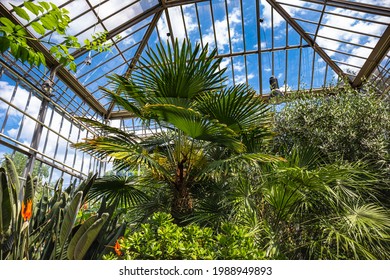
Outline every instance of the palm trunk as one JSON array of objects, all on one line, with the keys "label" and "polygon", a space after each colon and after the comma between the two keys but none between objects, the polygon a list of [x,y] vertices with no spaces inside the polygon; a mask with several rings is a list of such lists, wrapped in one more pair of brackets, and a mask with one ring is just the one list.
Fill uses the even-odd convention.
[{"label": "palm trunk", "polygon": [[186,175],[186,170],[184,167],[184,163],[188,160],[185,156],[184,158],[178,165],[176,171],[176,175],[175,182],[173,188],[173,199],[171,207],[171,213],[174,219],[175,223],[182,224],[184,217],[192,213],[193,209],[193,203],[190,191],[188,184],[185,179]]}]

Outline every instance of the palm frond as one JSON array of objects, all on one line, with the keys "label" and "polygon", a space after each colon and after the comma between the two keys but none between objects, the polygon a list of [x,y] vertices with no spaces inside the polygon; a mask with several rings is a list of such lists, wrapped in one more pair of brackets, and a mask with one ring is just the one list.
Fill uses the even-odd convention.
[{"label": "palm frond", "polygon": [[285,159],[281,157],[262,153],[241,153],[243,154],[233,155],[228,157],[224,159],[215,160],[209,163],[201,172],[205,176],[208,174],[229,174],[237,172],[241,172],[245,170],[249,172],[253,169],[259,169],[261,164],[272,164],[276,163],[280,161],[284,161]]},{"label": "palm frond", "polygon": [[112,135],[120,139],[126,140],[126,142],[131,143],[135,143],[139,142],[141,138],[135,134],[127,132],[119,128],[116,128],[109,125],[104,124],[96,120],[91,119],[84,117],[78,117],[77,119],[86,124],[87,124],[95,130],[98,135]]},{"label": "palm frond", "polygon": [[123,176],[111,175],[113,176],[108,176],[97,179],[92,186],[88,194],[88,199],[91,200],[100,199],[105,196],[108,205],[115,205],[124,207],[128,207],[140,204],[149,199],[145,192],[143,192],[141,187],[138,182],[136,177]]},{"label": "palm frond", "polygon": [[170,173],[155,159],[150,151],[146,149],[139,143],[134,143],[133,139],[124,136],[129,134],[122,131],[122,133],[118,135],[112,134],[113,135],[95,137],[76,144],[74,146],[79,149],[101,158],[108,158],[109,160],[113,160],[114,166],[117,170],[128,169],[132,170],[135,169],[140,165],[151,170],[158,176],[162,176],[168,178],[170,177]]},{"label": "palm frond", "polygon": [[207,47],[201,49],[198,43],[193,50],[191,44],[184,39],[180,47],[177,39],[172,46],[169,42],[166,48],[162,42],[157,46],[157,50],[149,49],[146,52],[146,57],[140,60],[141,69],[133,73],[132,79],[135,83],[145,88],[146,91],[157,97],[168,97],[193,99],[198,95],[207,91],[220,89],[225,78],[223,74],[226,69],[220,70],[219,67],[221,59],[214,59],[216,54],[216,50],[212,51],[209,55]]},{"label": "palm frond", "polygon": [[252,129],[256,127],[264,126],[270,122],[269,107],[263,102],[261,98],[255,95],[255,91],[246,85],[245,84],[241,84],[222,90],[219,94],[210,93],[199,98],[197,108],[201,113],[226,125],[236,132],[239,132]]},{"label": "palm frond", "polygon": [[156,212],[169,212],[171,203],[171,191],[169,187],[165,184],[160,184],[154,180],[143,180],[146,178],[141,178],[144,191],[149,195],[147,200],[128,209],[127,216],[127,220],[131,223],[136,223],[140,224],[144,222],[152,215]]},{"label": "palm frond", "polygon": [[348,259],[388,259],[390,255],[388,251],[388,246],[390,239],[390,221],[389,214],[387,210],[375,204],[358,204],[352,206],[344,213],[334,213],[334,215],[322,218],[319,224],[321,227],[321,237],[318,242],[314,242],[310,245],[316,247],[310,250],[315,254],[321,252],[320,256],[328,258],[337,259],[347,258]]},{"label": "palm frond", "polygon": [[170,124],[184,132],[185,134],[194,139],[208,141],[221,144],[222,145],[237,151],[242,151],[244,148],[241,142],[236,137],[235,133],[225,125],[221,124],[217,121],[212,119],[207,119],[198,112],[191,109],[176,106],[169,104],[163,104],[159,105],[148,105],[145,109],[150,111],[159,116],[160,120]]}]

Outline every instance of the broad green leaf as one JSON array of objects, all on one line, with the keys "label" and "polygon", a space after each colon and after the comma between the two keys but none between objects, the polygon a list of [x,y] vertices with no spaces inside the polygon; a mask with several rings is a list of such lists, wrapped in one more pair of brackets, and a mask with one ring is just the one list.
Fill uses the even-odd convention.
[{"label": "broad green leaf", "polygon": [[18,39],[20,40],[18,41],[26,41],[26,38],[23,37],[26,37],[28,35],[26,31],[23,27],[19,25],[15,25],[14,30],[19,37],[22,37]]},{"label": "broad green leaf", "polygon": [[33,180],[30,174],[28,174],[26,180],[26,182],[24,188],[24,201],[27,202],[29,200],[33,200],[34,198],[34,191]]},{"label": "broad green leaf", "polygon": [[65,45],[61,44],[59,45],[63,52],[68,55],[69,54],[69,50],[68,49]]},{"label": "broad green leaf", "polygon": [[47,2],[39,1],[38,3],[45,9],[48,11],[50,10],[50,6]]},{"label": "broad green leaf", "polygon": [[26,21],[30,21],[30,18],[28,14],[24,9],[17,6],[11,4],[16,14],[20,17],[26,20]]},{"label": "broad green leaf", "polygon": [[33,51],[29,50],[28,52],[28,56],[27,60],[30,65],[30,66],[35,65],[36,65],[37,62],[38,64],[38,56]]},{"label": "broad green leaf", "polygon": [[23,62],[27,61],[29,57],[29,52],[25,47],[21,47],[21,45],[18,50],[19,52],[18,57],[19,55],[19,59]]},{"label": "broad green leaf", "polygon": [[54,10],[60,10],[58,8],[54,3],[50,2],[51,8]]},{"label": "broad green leaf", "polygon": [[37,22],[35,22],[31,23],[32,28],[39,34],[42,35],[46,34],[45,33],[45,29],[41,24]]},{"label": "broad green leaf", "polygon": [[84,233],[97,221],[98,217],[97,215],[93,215],[86,220],[77,231],[73,237],[72,238],[68,246],[67,253],[68,258],[69,260],[73,260],[74,258],[74,254],[77,243]]},{"label": "broad green leaf", "polygon": [[43,16],[40,20],[44,28],[48,30],[53,30],[55,29],[57,25],[56,22],[47,15],[45,16]]},{"label": "broad green leaf", "polygon": [[77,64],[76,63],[72,61],[73,62],[69,63],[69,66],[72,71],[75,72],[77,71]]},{"label": "broad green leaf", "polygon": [[62,248],[70,233],[76,220],[77,216],[81,204],[83,193],[78,191],[72,201],[68,207],[65,215],[63,221],[60,232],[59,240],[60,242],[60,247]]},{"label": "broad green leaf", "polygon": [[0,32],[6,33],[5,34],[5,36],[12,34],[14,30],[13,29],[12,27],[8,26],[0,25]]},{"label": "broad green leaf", "polygon": [[34,14],[37,15],[39,15],[39,12],[44,12],[44,9],[41,7],[31,2],[24,2],[24,6],[30,11]]},{"label": "broad green leaf", "polygon": [[0,53],[2,53],[6,51],[7,51],[10,46],[10,42],[8,38],[4,37],[0,37]]},{"label": "broad green leaf", "polygon": [[58,47],[57,46],[53,46],[50,48],[50,52],[53,54],[57,53],[58,51]]},{"label": "broad green leaf", "polygon": [[15,24],[11,22],[8,18],[2,17],[0,17],[0,23],[1,23],[5,26],[10,27],[12,30],[15,26]]},{"label": "broad green leaf", "polygon": [[7,172],[8,181],[14,193],[14,196],[16,202],[20,189],[20,183],[18,173],[14,164],[12,160],[7,156],[5,158],[5,168]]},{"label": "broad green leaf", "polygon": [[0,232],[1,234],[5,233],[8,229],[11,223],[13,213],[12,200],[9,190],[7,179],[6,172],[4,168],[0,168],[0,210],[1,208],[0,217]]},{"label": "broad green leaf", "polygon": [[18,53],[19,45],[15,43],[12,43],[11,41],[10,48],[11,54],[17,59],[19,59]]},{"label": "broad green leaf", "polygon": [[109,215],[107,213],[103,213],[100,219],[99,219],[89,227],[87,231],[82,235],[77,244],[75,248],[74,257],[75,260],[82,260],[90,247],[98,235],[101,229],[108,218]]},{"label": "broad green leaf", "polygon": [[39,59],[39,64],[38,62],[37,66],[42,65],[40,64],[46,65],[46,63],[44,55],[42,53],[38,52],[37,55]]}]

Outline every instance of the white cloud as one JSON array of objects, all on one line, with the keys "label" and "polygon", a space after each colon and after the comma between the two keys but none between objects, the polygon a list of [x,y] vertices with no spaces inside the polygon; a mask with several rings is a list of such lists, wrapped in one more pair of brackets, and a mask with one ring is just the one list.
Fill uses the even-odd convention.
[{"label": "white cloud", "polygon": [[[191,13],[190,8],[191,7],[185,6],[182,14],[180,7],[173,7],[168,9],[169,17],[173,34],[171,34],[176,40],[177,38],[179,42],[186,38],[186,31],[188,36],[190,39],[192,33],[197,30],[198,26],[196,22],[196,15]],[[160,19],[157,24],[158,31],[162,41],[166,41],[169,37],[167,35],[170,31],[168,26],[167,19],[165,13],[160,17]],[[184,16],[184,22],[182,21]]]},{"label": "white cloud", "polygon": [[[167,21],[165,15],[166,14],[162,14],[162,15],[159,20],[157,24],[157,28],[161,39],[164,43],[168,38],[167,34],[170,32],[168,26]],[[155,43],[159,42],[158,41],[158,39],[156,39]]]},{"label": "white cloud", "polygon": [[[284,19],[275,9],[272,15],[272,8],[267,2],[263,1],[261,7],[262,11],[263,21],[261,25],[265,28],[271,28],[272,26],[272,18],[273,20],[273,24],[274,28],[279,26],[284,22],[286,21]],[[283,8],[293,17],[298,12],[305,13],[305,11],[300,8],[284,5],[283,4]],[[301,6],[302,7],[308,5],[308,4],[303,1],[297,0],[287,0],[286,3],[297,6]]]},{"label": "white cloud", "polygon": [[[321,27],[318,33],[319,35],[327,38],[318,37],[317,42],[320,47],[325,47],[331,50],[326,50],[327,54],[331,57],[347,64],[353,65],[358,67],[353,67],[348,65],[340,64],[340,68],[344,71],[351,70],[355,72],[359,71],[359,69],[364,63],[366,60],[355,56],[366,58],[371,54],[373,48],[377,42],[379,38],[367,36],[364,34],[370,34],[380,36],[382,35],[387,25],[344,17],[343,15],[354,17],[367,18],[369,17],[367,14],[345,9],[337,8],[332,11],[341,16],[337,16],[328,14],[323,18],[323,24],[328,26]],[[389,19],[378,16],[370,16],[370,19],[373,19],[381,22],[389,21]],[[340,51],[350,53],[352,56],[340,55],[335,51]],[[360,47],[352,44],[358,44],[363,45]],[[346,42],[346,43],[339,42],[338,40]],[[379,1],[371,1],[375,3]]]},{"label": "white cloud", "polygon": [[228,67],[229,65],[230,67],[230,61],[231,63],[230,59],[223,59],[220,64],[220,68],[223,69]]},{"label": "white cloud", "polygon": [[292,91],[292,87],[287,84],[283,84],[280,88],[279,86],[279,90],[284,93],[284,92],[288,92]]},{"label": "white cloud", "polygon": [[[29,97],[29,92],[20,86],[18,86],[14,99],[12,100],[12,104],[23,111],[25,110],[26,104]],[[15,86],[10,84],[5,81],[0,81],[0,97],[10,102],[12,97]],[[30,114],[35,117],[38,115],[39,110],[41,101],[37,97],[31,96],[30,103],[26,112]],[[8,105],[4,102],[0,102],[0,109],[7,109]],[[12,112],[10,110],[10,114],[16,114],[19,112],[13,109]]]},{"label": "white cloud", "polygon": [[245,67],[244,63],[240,62],[235,62],[234,65],[234,70],[238,72],[242,72],[245,68]]},{"label": "white cloud", "polygon": [[[246,76],[245,74],[243,75],[235,75],[235,83],[238,84],[246,83]],[[252,73],[249,73],[248,76],[248,82],[256,76]]]},{"label": "white cloud", "polygon": [[[11,107],[8,111],[9,118],[7,123],[17,122],[11,126],[17,126],[9,129],[6,132],[9,136],[16,139],[16,138],[23,120],[23,126],[19,137],[19,141],[30,142],[35,128],[35,121],[28,117],[22,118],[22,113],[17,110]],[[25,110],[28,98],[30,93],[19,85],[14,98],[11,103],[16,107],[34,117],[37,117],[40,107],[41,102],[36,96],[32,96],[27,110]],[[10,102],[14,90],[14,86],[5,81],[0,81],[0,97]],[[5,103],[0,101],[0,109],[5,111],[9,106]]]},{"label": "white cloud", "polygon": [[228,24],[226,15],[222,20],[215,20],[214,24],[215,30],[214,31],[212,26],[209,28],[208,33],[203,36],[203,40],[204,44],[209,43],[209,45],[214,45],[214,32],[217,42],[219,52],[226,52],[229,45],[229,34],[232,43],[238,43],[243,40],[240,27],[241,21],[241,10],[238,8],[234,8],[230,14],[229,12],[229,30],[228,28]]}]

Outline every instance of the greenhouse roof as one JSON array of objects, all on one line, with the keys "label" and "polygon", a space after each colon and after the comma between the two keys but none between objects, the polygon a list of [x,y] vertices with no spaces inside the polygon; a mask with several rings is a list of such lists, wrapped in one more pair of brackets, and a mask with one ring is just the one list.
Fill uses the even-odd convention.
[{"label": "greenhouse roof", "polygon": [[[381,89],[388,93],[390,81],[390,2],[385,0],[359,0],[351,1],[330,0],[326,1],[314,0],[307,1],[289,0],[280,1],[270,0],[206,0],[82,0],[72,1],[52,0],[55,4],[70,11],[71,22],[68,33],[77,36],[81,42],[96,32],[106,31],[112,44],[111,51],[101,53],[80,49],[72,53],[79,67],[75,73],[61,66],[57,70],[53,100],[70,114],[93,116],[108,119],[114,119],[128,116],[118,107],[113,105],[102,93],[100,87],[108,87],[107,74],[131,75],[146,49],[153,48],[160,41],[188,39],[192,42],[217,49],[217,56],[223,58],[222,66],[227,68],[228,82],[232,84],[246,83],[252,86],[259,94],[266,95],[270,93],[269,77],[278,77],[280,91],[323,88],[341,77],[347,78],[354,87],[359,87],[365,78],[370,78]],[[47,61],[47,68],[34,68],[14,61],[6,55],[1,58],[3,67],[22,76],[35,86],[43,84],[58,63],[48,50],[48,42],[56,42],[57,38],[50,33],[42,37],[29,26],[29,31],[40,40],[32,43],[34,48],[44,53]],[[11,5],[21,5],[22,1],[3,1],[0,5],[0,15],[19,21]]]}]

